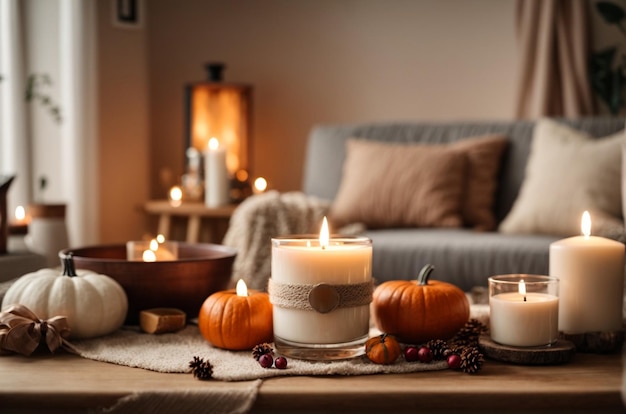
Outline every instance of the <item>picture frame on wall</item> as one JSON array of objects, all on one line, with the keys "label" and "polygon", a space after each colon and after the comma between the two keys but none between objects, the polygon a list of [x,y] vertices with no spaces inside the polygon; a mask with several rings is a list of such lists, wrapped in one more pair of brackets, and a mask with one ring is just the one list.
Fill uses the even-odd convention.
[{"label": "picture frame on wall", "polygon": [[144,27],[145,13],[145,4],[144,0],[111,0],[112,20],[114,27],[133,29],[140,29]]}]

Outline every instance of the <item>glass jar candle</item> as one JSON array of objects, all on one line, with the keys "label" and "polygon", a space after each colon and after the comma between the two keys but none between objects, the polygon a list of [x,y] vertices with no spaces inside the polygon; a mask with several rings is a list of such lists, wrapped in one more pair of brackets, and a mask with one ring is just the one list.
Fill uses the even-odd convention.
[{"label": "glass jar candle", "polygon": [[558,339],[558,279],[551,276],[520,274],[494,276],[489,278],[490,334],[493,341],[500,344],[518,347],[532,347],[547,346],[555,343]]},{"label": "glass jar candle", "polygon": [[371,274],[372,252],[371,240],[364,237],[342,237],[330,238],[325,242],[315,236],[300,235],[272,238],[271,278],[269,284],[270,301],[273,305],[273,322],[276,350],[282,354],[302,359],[325,360],[350,358],[364,353],[364,345],[369,333],[369,306],[372,300],[373,282]]}]

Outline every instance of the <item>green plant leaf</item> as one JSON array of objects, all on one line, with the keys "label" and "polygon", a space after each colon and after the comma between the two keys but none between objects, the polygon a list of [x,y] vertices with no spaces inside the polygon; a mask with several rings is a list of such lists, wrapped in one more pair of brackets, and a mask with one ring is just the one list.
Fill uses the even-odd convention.
[{"label": "green plant leaf", "polygon": [[606,104],[613,115],[617,114],[624,103],[623,94],[624,85],[623,66],[619,65],[615,70],[611,67],[616,53],[616,48],[612,47],[602,51],[591,54],[589,62],[589,71],[590,81],[592,89],[600,99]]},{"label": "green plant leaf", "polygon": [[610,2],[604,2],[604,1],[596,3],[596,9],[608,24],[619,24],[626,16],[626,14],[623,8],[615,4]]}]

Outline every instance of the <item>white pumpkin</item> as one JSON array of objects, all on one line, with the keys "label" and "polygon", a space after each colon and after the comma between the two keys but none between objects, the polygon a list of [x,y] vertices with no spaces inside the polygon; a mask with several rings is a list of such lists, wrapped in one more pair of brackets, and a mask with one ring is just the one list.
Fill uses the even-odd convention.
[{"label": "white pumpkin", "polygon": [[2,302],[2,311],[14,304],[20,304],[27,307],[43,320],[58,316],[66,316],[71,329],[70,338],[85,339],[109,334],[120,328],[125,321],[128,305],[126,293],[119,283],[108,276],[85,270],[75,270],[72,257],[63,258],[63,272],[53,269],[41,269],[35,272],[23,275],[14,282],[7,291]]}]

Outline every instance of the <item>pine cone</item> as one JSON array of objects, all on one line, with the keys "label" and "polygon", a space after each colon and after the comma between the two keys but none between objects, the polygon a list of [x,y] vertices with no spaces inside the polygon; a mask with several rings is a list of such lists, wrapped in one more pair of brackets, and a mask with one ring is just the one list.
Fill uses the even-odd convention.
[{"label": "pine cone", "polygon": [[460,355],[461,360],[460,367],[463,372],[471,374],[478,372],[481,368],[484,361],[484,357],[477,347],[467,347],[463,349]]},{"label": "pine cone", "polygon": [[452,341],[460,346],[477,346],[479,336],[483,333],[487,331],[487,327],[479,321],[475,319],[470,319],[457,333]]},{"label": "pine cone", "polygon": [[192,361],[190,361],[189,366],[192,370],[193,375],[197,378],[202,380],[206,380],[212,378],[213,368],[209,361],[204,361],[201,357],[194,356]]},{"label": "pine cone", "polygon": [[450,348],[445,340],[437,339],[429,340],[426,345],[431,351],[435,360],[442,360],[446,358],[450,352]]},{"label": "pine cone", "polygon": [[257,362],[261,356],[265,354],[273,355],[273,348],[267,343],[260,343],[262,344],[255,345],[252,351],[252,355]]}]

